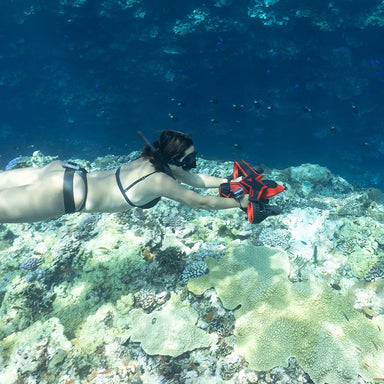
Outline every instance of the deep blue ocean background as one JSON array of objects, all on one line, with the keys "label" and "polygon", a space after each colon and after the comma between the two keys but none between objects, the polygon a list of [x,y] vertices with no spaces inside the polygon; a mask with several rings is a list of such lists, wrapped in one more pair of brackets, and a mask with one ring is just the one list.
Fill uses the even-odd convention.
[{"label": "deep blue ocean background", "polygon": [[384,61],[383,6],[379,0],[360,2],[343,0],[337,3],[318,1],[194,1],[109,1],[63,0],[55,2],[42,1],[1,0],[0,12],[0,169],[18,155],[30,155],[37,149],[46,155],[90,159],[108,154],[124,154],[141,148],[143,144],[136,132],[141,129],[150,140],[155,140],[162,129],[176,129],[192,134],[199,155],[207,159],[232,160],[243,158],[252,163],[262,163],[270,167],[281,168],[307,163],[321,164],[351,182],[384,190]]}]

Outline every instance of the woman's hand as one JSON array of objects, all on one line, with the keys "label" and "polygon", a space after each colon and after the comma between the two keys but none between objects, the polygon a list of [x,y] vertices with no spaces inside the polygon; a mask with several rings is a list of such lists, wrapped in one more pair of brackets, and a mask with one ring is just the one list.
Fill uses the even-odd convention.
[{"label": "woman's hand", "polygon": [[248,207],[248,193],[247,195],[243,195],[238,201],[240,206],[240,208],[245,209]]}]

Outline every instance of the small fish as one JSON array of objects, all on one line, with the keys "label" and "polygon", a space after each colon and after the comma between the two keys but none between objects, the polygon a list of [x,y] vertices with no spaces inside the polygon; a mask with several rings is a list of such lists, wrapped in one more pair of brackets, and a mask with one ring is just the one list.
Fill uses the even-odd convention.
[{"label": "small fish", "polygon": [[337,283],[333,283],[329,286],[332,286],[330,287],[336,290],[341,290],[341,286]]},{"label": "small fish", "polygon": [[103,250],[108,252],[112,251],[110,249],[104,246],[99,246],[98,249]]},{"label": "small fish", "polygon": [[371,341],[373,344],[377,352],[379,349],[376,343],[372,340]]},{"label": "small fish", "polygon": [[169,113],[168,114],[169,118],[172,120],[177,121],[178,119],[177,115],[175,113],[171,112]]},{"label": "small fish", "polygon": [[238,111],[242,110],[244,106],[241,104],[233,104],[232,107],[233,109]]},{"label": "small fish", "polygon": [[186,104],[184,102],[174,98],[171,98],[171,101],[175,103],[178,107],[185,107]]},{"label": "small fish", "polygon": [[19,156],[9,161],[7,165],[5,167],[5,171],[7,171],[13,169],[17,164],[19,160],[20,158],[21,160],[21,156]]},{"label": "small fish", "polygon": [[336,132],[337,134],[337,130],[338,131],[336,126],[331,126],[330,129],[331,133],[335,134]]},{"label": "small fish", "polygon": [[317,245],[315,245],[313,251],[313,258],[314,264],[317,264],[318,258],[317,260],[318,253],[318,249]]},{"label": "small fish", "polygon": [[378,316],[378,315],[379,314],[370,308],[365,306],[361,308],[363,312],[366,316],[367,317],[371,319]]},{"label": "small fish", "polygon": [[138,208],[134,211],[134,216],[137,218],[141,220],[145,219],[145,215],[146,216],[144,211],[142,210],[144,209]]},{"label": "small fish", "polygon": [[96,373],[100,374],[107,374],[113,371],[113,369],[107,369],[105,370],[103,370]]}]

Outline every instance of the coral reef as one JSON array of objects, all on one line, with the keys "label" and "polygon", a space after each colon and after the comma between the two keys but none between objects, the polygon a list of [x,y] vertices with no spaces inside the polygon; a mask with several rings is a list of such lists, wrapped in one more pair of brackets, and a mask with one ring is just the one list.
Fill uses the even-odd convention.
[{"label": "coral reef", "polygon": [[197,261],[186,265],[185,269],[183,270],[182,277],[183,282],[186,283],[192,278],[194,277],[198,277],[205,274],[207,270],[207,264],[203,261]]},{"label": "coral reef", "polygon": [[196,294],[201,294],[206,290],[214,286],[226,309],[235,309],[236,322],[235,326],[236,348],[239,353],[245,356],[251,367],[258,371],[269,370],[276,366],[285,366],[290,357],[295,357],[298,362],[310,376],[315,383],[345,383],[345,376],[357,384],[359,375],[370,381],[384,372],[384,337],[380,331],[384,326],[384,316],[369,320],[362,314],[355,311],[347,298],[334,292],[324,281],[313,279],[306,282],[291,283],[287,278],[289,274],[289,258],[285,254],[267,248],[237,243],[231,246],[221,263],[207,258],[210,274],[189,281],[188,289]]},{"label": "coral reef", "polygon": [[[288,186],[287,190],[273,199],[284,211],[282,215],[269,218],[258,225],[250,225],[243,211],[238,209],[215,212],[194,211],[175,202],[164,199],[153,209],[146,211],[133,209],[113,214],[71,214],[56,220],[31,224],[0,224],[0,356],[0,381],[12,384],[21,383],[62,384],[87,382],[110,383],[237,383],[358,383],[373,383],[372,379],[383,377],[383,339],[384,293],[383,274],[384,246],[383,200],[380,193],[352,185],[322,167],[307,164],[282,170],[266,169],[266,177]],[[221,163],[198,159],[198,171],[223,176],[230,174],[233,163]],[[110,156],[83,163],[88,169],[111,169],[134,156]],[[46,159],[37,153],[32,160],[43,166]]]},{"label": "coral reef", "polygon": [[34,257],[24,260],[20,265],[19,268],[33,271],[33,270],[37,269],[37,268],[39,264],[39,259]]},{"label": "coral reef", "polygon": [[[0,347],[2,352],[0,358],[2,369],[0,373],[0,382],[7,383],[15,383],[19,381],[26,380],[32,376],[38,377],[40,369],[49,371],[50,380],[54,381],[56,378],[55,374],[61,370],[60,365],[67,357],[70,353],[72,349],[72,344],[63,334],[64,329],[57,318],[52,318],[44,322],[37,321],[28,328],[20,332],[15,332],[0,341]],[[12,365],[7,363],[12,361]]]}]

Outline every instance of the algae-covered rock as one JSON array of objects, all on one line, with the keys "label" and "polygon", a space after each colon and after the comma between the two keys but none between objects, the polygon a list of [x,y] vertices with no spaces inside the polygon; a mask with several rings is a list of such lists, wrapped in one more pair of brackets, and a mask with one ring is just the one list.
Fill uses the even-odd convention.
[{"label": "algae-covered rock", "polygon": [[256,247],[250,244],[240,245],[235,241],[220,263],[210,257],[206,259],[209,269],[209,274],[189,281],[188,289],[196,294],[202,294],[206,289],[214,287],[226,308],[233,309],[240,307],[235,313],[236,320],[235,333],[237,339],[236,350],[247,359],[251,368],[260,371],[268,370],[274,367],[287,365],[288,358],[293,356],[316,384],[330,383],[335,384],[345,384],[348,377],[348,383],[357,383],[359,375],[368,380],[384,375],[384,335],[381,331],[384,327],[384,315],[371,320],[355,310],[345,297],[328,287],[325,282],[314,278],[307,282],[291,283],[287,278],[289,271],[289,264],[287,254],[264,247]]},{"label": "algae-covered rock", "polygon": [[381,206],[377,204],[374,202],[373,201],[367,211],[368,215],[375,220],[381,223],[384,223],[384,210],[382,204]]},{"label": "algae-covered rock", "polygon": [[65,337],[63,331],[64,329],[58,318],[51,318],[45,322],[38,321],[29,327],[22,331],[13,333],[7,337],[0,341],[0,349],[2,352],[0,356],[0,382],[10,384],[21,382],[23,375],[37,374],[41,370],[47,368],[55,378],[55,369],[60,370],[60,363],[63,362],[72,351],[72,343]]},{"label": "algae-covered rock", "polygon": [[144,264],[140,249],[137,245],[136,240],[132,232],[128,231],[121,233],[119,228],[113,220],[104,219],[99,221],[100,232],[98,236],[90,240],[86,247],[86,251],[87,258],[83,267],[84,279],[92,282],[98,285],[102,280],[104,284],[104,289],[106,289],[106,284],[110,288],[116,290],[118,285],[123,286],[121,282],[121,278],[128,273],[133,274],[142,268]]},{"label": "algae-covered rock", "polygon": [[80,354],[93,354],[99,346],[102,346],[114,342],[122,344],[127,340],[129,336],[126,329],[128,328],[128,320],[126,315],[133,304],[133,295],[128,295],[121,298],[118,302],[116,306],[110,303],[105,304],[99,308],[95,314],[89,316],[76,332],[76,338],[72,340],[76,348]]},{"label": "algae-covered rock", "polygon": [[198,348],[208,348],[215,340],[215,336],[204,331],[196,326],[198,314],[195,310],[180,301],[177,296],[173,296],[169,302],[160,310],[147,314],[140,309],[134,309],[129,314],[129,318],[132,328],[130,331],[131,341],[140,343],[145,352],[150,355],[166,355],[175,357]]},{"label": "algae-covered rock", "polygon": [[55,289],[56,297],[52,304],[54,316],[58,317],[65,327],[65,334],[71,339],[75,336],[77,329],[86,319],[89,315],[96,312],[103,302],[119,300],[121,295],[127,293],[127,287],[122,278],[127,275],[134,275],[143,267],[144,263],[139,247],[135,244],[129,231],[123,234],[118,232],[111,220],[107,223],[101,221],[100,225],[105,225],[104,229],[99,235],[88,242],[84,253],[84,262],[77,272],[77,278],[68,283],[64,282]]},{"label": "algae-covered rock", "polygon": [[302,164],[301,166],[295,167],[290,168],[290,175],[292,179],[300,182],[307,181],[313,184],[320,183],[326,184],[325,183],[329,182],[332,176],[331,172],[325,167],[319,165],[313,164]]},{"label": "algae-covered rock", "polygon": [[351,269],[355,276],[358,276],[359,278],[363,278],[369,269],[370,270],[377,263],[378,257],[377,253],[371,250],[365,249],[361,249],[361,250],[350,253],[348,257],[348,261],[350,265]]}]

